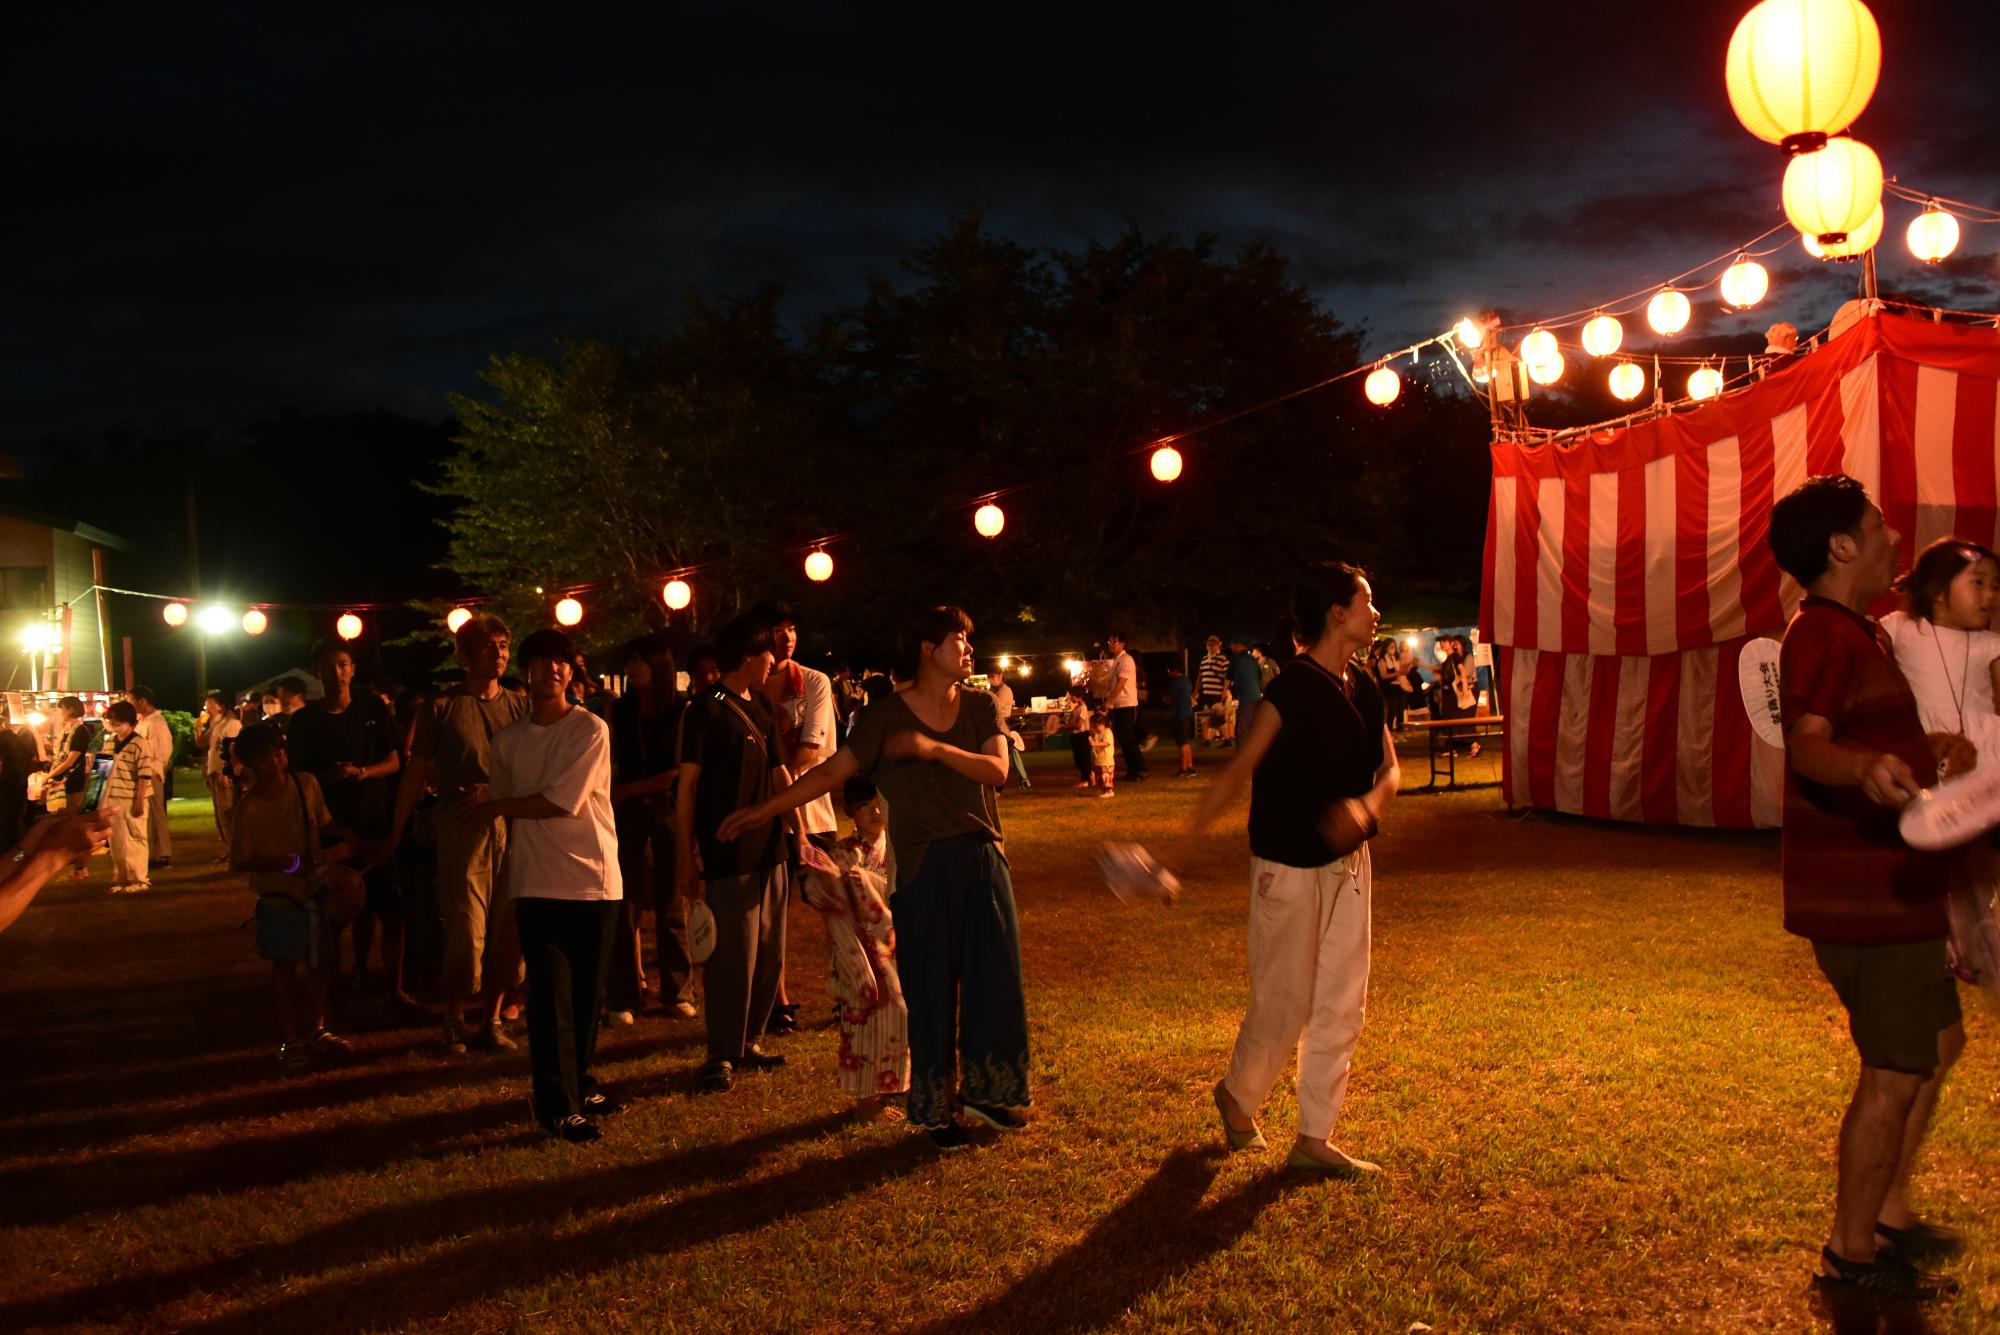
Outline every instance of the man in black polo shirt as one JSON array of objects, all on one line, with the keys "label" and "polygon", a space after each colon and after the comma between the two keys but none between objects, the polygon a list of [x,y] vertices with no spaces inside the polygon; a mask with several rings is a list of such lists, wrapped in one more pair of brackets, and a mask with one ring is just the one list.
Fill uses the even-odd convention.
[{"label": "man in black polo shirt", "polygon": [[[397,728],[388,709],[373,692],[353,692],[355,666],[348,650],[338,642],[322,640],[312,647],[313,665],[323,687],[323,696],[291,713],[285,733],[289,771],[312,774],[317,781],[335,822],[372,842],[388,837],[394,809],[394,779],[401,767]],[[354,973],[358,982],[364,975],[377,923],[381,924],[383,969],[391,1003],[413,1016],[419,1010],[402,988],[403,919],[393,861],[362,869],[367,903],[354,923]]]},{"label": "man in black polo shirt", "polygon": [[716,639],[716,660],[723,674],[718,685],[690,701],[680,728],[676,844],[677,886],[691,902],[706,902],[716,921],[716,946],[703,968],[708,1061],[699,1076],[701,1090],[728,1091],[736,1071],[782,1066],[784,1058],[764,1052],[751,1041],[766,1029],[783,975],[788,855],[785,818],[774,818],[725,843],[716,836],[722,823],[734,810],[759,803],[789,782],[776,725],[760,691],[775,661],[771,630],[762,618],[740,617],[722,628]]}]

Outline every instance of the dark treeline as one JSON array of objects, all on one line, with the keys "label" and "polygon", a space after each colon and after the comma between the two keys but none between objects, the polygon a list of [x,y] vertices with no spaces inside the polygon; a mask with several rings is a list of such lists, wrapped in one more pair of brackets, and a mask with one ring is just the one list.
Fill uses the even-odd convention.
[{"label": "dark treeline", "polygon": [[[553,590],[595,582],[588,639],[600,641],[658,619],[659,570],[698,562],[696,617],[708,626],[743,602],[781,592],[807,607],[814,632],[851,651],[888,643],[897,612],[920,600],[956,599],[974,611],[989,648],[1077,647],[1115,620],[1145,644],[1187,639],[1216,624],[1271,624],[1274,591],[1306,556],[1346,556],[1381,571],[1386,592],[1476,589],[1487,486],[1484,409],[1413,376],[1391,410],[1366,405],[1357,379],[1184,441],[1185,474],[1170,486],[1150,478],[1146,444],[1354,367],[1363,342],[1289,278],[1286,257],[1259,245],[1222,257],[1211,241],[1125,235],[1075,251],[1034,252],[994,235],[971,213],[916,249],[855,308],[826,313],[801,336],[786,336],[776,288],[724,301],[692,298],[668,332],[646,343],[572,340],[551,356],[498,356],[484,374],[489,393],[456,399],[459,450],[444,466],[444,491],[454,500],[448,565],[522,621],[540,619]],[[1029,484],[1001,499],[1007,528],[995,541],[974,534],[972,504],[983,493]],[[805,544],[833,533],[834,579],[814,587],[801,574]]]},{"label": "dark treeline", "polygon": [[[975,612],[984,644],[1032,651],[1080,647],[1115,621],[1145,646],[1190,640],[1217,626],[1269,627],[1285,575],[1307,556],[1344,556],[1377,570],[1391,616],[1399,599],[1476,591],[1488,477],[1484,408],[1405,369],[1404,395],[1388,410],[1368,406],[1353,379],[1182,441],[1186,471],[1170,486],[1149,476],[1148,443],[1353,368],[1366,343],[1291,279],[1286,256],[1258,244],[1224,256],[1212,240],[1126,234],[1074,251],[1033,251],[994,234],[974,211],[911,251],[854,306],[788,325],[779,287],[719,298],[692,293],[656,336],[573,338],[550,351],[495,355],[480,393],[453,397],[450,419],[422,421],[386,412],[286,413],[232,433],[132,428],[44,439],[18,452],[29,477],[7,484],[20,503],[88,519],[133,541],[112,575],[149,590],[188,588],[186,487],[197,489],[203,592],[245,602],[485,598],[523,629],[545,623],[559,591],[589,585],[581,641],[597,650],[663,619],[660,572],[694,564],[694,629],[705,632],[741,605],[775,593],[798,601],[819,644],[862,655],[886,646],[900,610],[919,600],[956,599]],[[210,684],[237,685],[298,662],[333,614],[278,615],[262,641],[225,640],[210,647]],[[115,606],[116,632],[135,635],[143,675],[192,685],[188,638],[166,635],[150,605]],[[412,678],[443,666],[443,637],[385,652],[377,646],[425,626],[414,616],[378,618],[362,648],[365,666]],[[1000,538],[978,538],[970,514],[980,494],[1009,488]],[[805,545],[832,534],[833,580],[813,586],[801,572]]]}]

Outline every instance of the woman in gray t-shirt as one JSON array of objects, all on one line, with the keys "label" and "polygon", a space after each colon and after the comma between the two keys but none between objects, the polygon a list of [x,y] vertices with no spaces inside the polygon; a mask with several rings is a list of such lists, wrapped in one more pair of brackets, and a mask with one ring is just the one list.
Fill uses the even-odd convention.
[{"label": "woman in gray t-shirt", "polygon": [[724,822],[720,838],[765,821],[832,791],[857,774],[871,779],[886,800],[899,881],[893,898],[897,964],[909,1010],[911,1074],[907,1117],[942,1150],[957,1150],[968,1142],[957,1113],[1002,1131],[1022,1129],[1030,1102],[1027,1029],[1017,920],[994,792],[1010,777],[1004,728],[991,695],[961,685],[973,670],[970,617],[956,607],[934,607],[914,616],[898,642],[900,666],[913,685],[866,708],[840,750],[763,803],[738,811]]}]

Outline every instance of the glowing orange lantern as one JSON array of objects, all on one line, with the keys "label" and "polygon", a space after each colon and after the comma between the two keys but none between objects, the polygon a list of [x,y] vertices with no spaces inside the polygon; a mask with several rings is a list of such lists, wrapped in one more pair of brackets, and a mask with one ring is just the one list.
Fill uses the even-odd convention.
[{"label": "glowing orange lantern", "polygon": [[979,507],[974,516],[974,528],[982,536],[990,539],[998,536],[1005,526],[1005,515],[999,506],[990,502]]},{"label": "glowing orange lantern", "polygon": [[168,626],[176,628],[183,626],[188,619],[188,609],[185,604],[178,602],[169,602],[163,609],[162,615],[165,622]]},{"label": "glowing orange lantern", "polygon": [[241,619],[241,627],[245,634],[255,636],[263,634],[268,627],[268,619],[265,613],[258,609],[253,608],[245,611]]},{"label": "glowing orange lantern", "polygon": [[1880,33],[1872,14],[1861,0],[1763,0],[1742,17],[1733,34],[1726,54],[1725,75],[1730,104],[1743,125],[1756,137],[1795,151],[1810,149],[1849,126],[1868,104],[1879,78],[1881,61]]},{"label": "glowing orange lantern", "polygon": [[454,635],[471,619],[473,614],[467,609],[463,607],[458,607],[451,610],[445,619],[448,630]]},{"label": "glowing orange lantern", "polygon": [[1839,261],[1851,260],[1865,253],[1878,243],[1884,227],[1884,214],[1880,204],[1862,227],[1838,243],[1824,244],[1808,233],[1801,238],[1806,250],[1816,258]]},{"label": "glowing orange lantern", "polygon": [[1924,263],[1935,264],[1952,254],[1959,240],[1959,224],[1954,215],[1940,208],[1934,201],[1910,225],[1907,231],[1908,246],[1913,255]]},{"label": "glowing orange lantern", "polygon": [[1386,406],[1395,401],[1400,392],[1400,378],[1396,371],[1383,365],[1371,372],[1364,381],[1364,392],[1369,402],[1377,406]]},{"label": "glowing orange lantern", "polygon": [[1679,332],[1687,326],[1691,313],[1691,304],[1684,293],[1670,287],[1661,289],[1648,303],[1647,312],[1648,322],[1654,331],[1663,336],[1670,336]]},{"label": "glowing orange lantern", "polygon": [[1181,453],[1171,446],[1163,445],[1154,450],[1150,459],[1150,470],[1153,477],[1160,482],[1167,483],[1175,481],[1182,473],[1184,461]]},{"label": "glowing orange lantern", "polygon": [[1687,386],[1688,397],[1695,400],[1706,400],[1714,398],[1720,394],[1723,388],[1723,376],[1719,370],[1711,366],[1704,365],[1690,375]]},{"label": "glowing orange lantern", "polygon": [[1539,327],[1523,338],[1519,348],[1519,359],[1532,368],[1537,364],[1560,358],[1559,344],[1554,334]]},{"label": "glowing orange lantern", "polygon": [[1585,351],[1594,357],[1605,357],[1616,353],[1622,344],[1622,323],[1614,316],[1599,314],[1585,324],[1581,331],[1581,341]]},{"label": "glowing orange lantern", "polygon": [[1769,281],[1768,271],[1757,261],[1740,256],[1735,262],[1723,272],[1720,282],[1720,290],[1726,304],[1733,308],[1744,309],[1754,306],[1764,298],[1768,291]]},{"label": "glowing orange lantern", "polygon": [[1644,370],[1634,362],[1624,361],[1612,369],[1608,377],[1609,387],[1614,396],[1623,401],[1631,401],[1644,391],[1646,380]]},{"label": "glowing orange lantern", "polygon": [[564,597],[555,605],[554,616],[559,625],[572,627],[580,623],[583,616],[583,605],[574,597]]},{"label": "glowing orange lantern", "polygon": [[352,613],[342,613],[336,622],[336,633],[343,641],[352,641],[359,638],[363,632],[363,623],[360,617]]},{"label": "glowing orange lantern", "polygon": [[804,567],[807,577],[815,582],[824,582],[830,578],[834,568],[833,559],[822,550],[815,549],[805,560]]},{"label": "glowing orange lantern", "polygon": [[1783,178],[1782,201],[1787,218],[1799,231],[1816,236],[1822,245],[1837,244],[1862,227],[1881,202],[1884,179],[1880,159],[1871,148],[1849,137],[1832,138],[1822,148],[1795,156],[1788,164]]},{"label": "glowing orange lantern", "polygon": [[1528,363],[1528,373],[1534,383],[1540,385],[1551,385],[1559,381],[1565,369],[1565,358],[1558,352],[1548,361]]},{"label": "glowing orange lantern", "polygon": [[667,582],[663,587],[662,596],[665,606],[671,610],[684,610],[691,604],[692,594],[691,586],[684,580],[677,578]]}]

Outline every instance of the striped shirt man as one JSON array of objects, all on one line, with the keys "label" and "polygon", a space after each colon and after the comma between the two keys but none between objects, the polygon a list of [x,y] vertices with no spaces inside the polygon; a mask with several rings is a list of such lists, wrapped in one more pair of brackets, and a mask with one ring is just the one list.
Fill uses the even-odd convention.
[{"label": "striped shirt man", "polygon": [[1196,689],[1197,701],[1205,705],[1222,700],[1228,669],[1228,660],[1219,638],[1211,636],[1207,642],[1207,652],[1198,665]]}]

